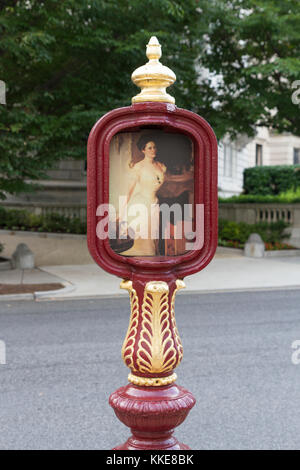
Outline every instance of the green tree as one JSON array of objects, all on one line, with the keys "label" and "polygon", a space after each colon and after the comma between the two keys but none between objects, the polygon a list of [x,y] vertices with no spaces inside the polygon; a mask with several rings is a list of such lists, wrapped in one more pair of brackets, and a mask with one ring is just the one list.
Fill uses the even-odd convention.
[{"label": "green tree", "polygon": [[[178,80],[171,90],[178,106],[190,109],[204,116],[213,126],[219,138],[226,132],[233,134],[241,132],[251,135],[254,125],[271,125],[276,129],[300,135],[300,124],[297,116],[299,108],[291,103],[291,81],[299,77],[299,9],[297,0],[231,1],[209,0],[25,0],[13,1],[0,1],[0,79],[7,83],[7,106],[0,105],[0,196],[7,192],[25,191],[28,180],[38,180],[59,158],[85,158],[87,136],[94,122],[109,110],[130,104],[130,99],[138,91],[130,80],[131,72],[146,61],[145,46],[151,36],[156,34],[163,47],[163,62],[175,71]],[[212,86],[211,74],[204,79],[201,72],[204,68],[223,77],[216,86]]]},{"label": "green tree", "polygon": [[[208,112],[210,119],[215,125],[220,136],[227,132],[233,135],[239,133],[253,135],[255,126],[267,126],[280,133],[289,132],[299,136],[300,132],[299,105],[292,103],[293,84],[300,76],[300,4],[298,0],[234,0],[226,1],[212,0],[206,4],[209,26],[206,38],[206,54],[201,55],[199,63],[217,77],[204,80],[205,89],[213,90],[213,102],[217,104]],[[212,80],[217,81],[217,86],[211,87]]]},{"label": "green tree", "polygon": [[58,159],[70,157],[85,158],[88,132],[96,120],[112,108],[129,105],[131,97],[138,91],[130,81],[131,72],[146,61],[145,46],[151,35],[156,34],[164,45],[164,63],[174,66],[179,76],[177,99],[184,105],[188,105],[189,83],[194,83],[196,78],[193,63],[199,49],[198,33],[201,29],[202,18],[196,8],[197,0],[174,1],[170,0],[151,0],[146,2],[138,0],[77,0],[51,1],[30,0],[26,1],[4,1],[0,3],[0,78],[7,83],[7,106],[0,106],[0,191],[14,192],[26,190],[26,181],[41,178],[46,170]]}]

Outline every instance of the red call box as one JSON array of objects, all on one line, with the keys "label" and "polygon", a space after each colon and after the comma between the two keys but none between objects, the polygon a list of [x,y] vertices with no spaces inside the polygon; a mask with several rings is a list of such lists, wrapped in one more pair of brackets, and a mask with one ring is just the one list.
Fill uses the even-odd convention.
[{"label": "red call box", "polygon": [[145,102],[111,111],[101,118],[92,129],[88,142],[88,244],[90,252],[97,264],[108,272],[124,279],[133,280],[139,278],[167,281],[175,278],[180,279],[202,270],[211,260],[217,247],[217,140],[211,127],[203,118],[192,112],[178,108],[172,103]]},{"label": "red call box", "polygon": [[106,271],[122,278],[121,287],[130,292],[131,312],[128,330],[122,348],[123,360],[130,370],[128,385],[117,390],[110,397],[109,402],[119,419],[131,429],[133,435],[117,449],[189,449],[172,436],[173,428],[181,424],[195,403],[193,394],[174,383],[178,377],[174,371],[183,358],[183,349],[175,321],[174,304],[176,291],[184,287],[183,278],[202,269],[212,260],[217,244],[217,141],[212,129],[205,120],[192,112],[175,107],[175,100],[164,91],[176,78],[173,72],[159,62],[161,51],[157,38],[152,37],[147,47],[148,63],[134,71],[132,80],[143,90],[134,98],[131,106],[111,111],[100,119],[92,129],[88,142],[88,247],[96,263]]}]

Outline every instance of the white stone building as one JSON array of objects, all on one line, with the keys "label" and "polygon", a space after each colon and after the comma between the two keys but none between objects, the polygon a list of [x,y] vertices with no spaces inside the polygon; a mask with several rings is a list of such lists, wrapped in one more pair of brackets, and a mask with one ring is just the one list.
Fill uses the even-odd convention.
[{"label": "white stone building", "polygon": [[223,197],[227,197],[240,194],[243,190],[243,172],[245,168],[264,165],[285,165],[300,164],[300,138],[289,134],[280,134],[273,132],[266,128],[258,128],[256,136],[251,140],[242,138],[235,141],[230,141],[230,139],[225,137],[219,144],[219,181],[218,185],[219,189],[219,196]]}]

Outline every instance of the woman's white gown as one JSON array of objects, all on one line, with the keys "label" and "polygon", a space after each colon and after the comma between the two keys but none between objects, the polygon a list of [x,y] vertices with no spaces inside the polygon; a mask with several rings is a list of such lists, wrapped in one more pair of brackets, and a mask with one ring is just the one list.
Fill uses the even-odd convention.
[{"label": "woman's white gown", "polygon": [[127,205],[127,215],[128,227],[132,229],[136,234],[133,247],[119,254],[127,256],[157,256],[156,249],[159,232],[159,208],[158,199],[156,195],[158,190],[164,182],[166,168],[164,164],[157,162],[150,162],[144,159],[136,164],[130,171],[130,184],[136,183],[133,193]]}]

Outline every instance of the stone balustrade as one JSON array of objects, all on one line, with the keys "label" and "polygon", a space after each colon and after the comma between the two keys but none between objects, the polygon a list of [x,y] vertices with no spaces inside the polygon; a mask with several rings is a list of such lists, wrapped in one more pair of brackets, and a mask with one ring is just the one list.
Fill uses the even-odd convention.
[{"label": "stone balustrade", "polygon": [[219,203],[219,218],[239,222],[245,222],[251,224],[259,222],[275,222],[281,220],[285,221],[291,225],[290,229],[291,235],[289,242],[293,245],[300,248],[300,203],[291,204],[267,203]]}]

